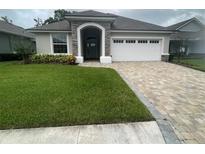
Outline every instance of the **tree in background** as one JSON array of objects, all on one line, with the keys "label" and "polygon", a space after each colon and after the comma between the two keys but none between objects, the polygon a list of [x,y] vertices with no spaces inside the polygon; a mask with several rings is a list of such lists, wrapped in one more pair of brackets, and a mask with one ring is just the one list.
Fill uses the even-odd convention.
[{"label": "tree in background", "polygon": [[[42,21],[43,20],[39,18],[36,19],[40,19],[38,20],[34,19],[35,23],[36,22],[35,26],[40,26],[48,24],[59,21],[63,20],[66,14],[71,13],[73,12],[69,11],[68,11],[64,9],[59,9],[54,11],[54,16],[52,17],[50,17],[43,22]],[[77,11],[72,11],[75,12]],[[39,21],[40,21],[41,21],[40,23]]]},{"label": "tree in background", "polygon": [[63,9],[57,9],[59,10],[55,10],[54,13],[54,19],[58,21],[64,19],[65,15],[71,12],[68,11]]},{"label": "tree in background", "polygon": [[6,22],[8,23],[12,23],[13,21],[6,16],[1,16],[1,19]]},{"label": "tree in background", "polygon": [[44,21],[43,24],[44,25],[55,22],[57,21],[52,17],[50,17]]},{"label": "tree in background", "polygon": [[55,10],[54,13],[54,17],[50,17],[44,21],[43,25],[44,25],[55,22],[62,20],[63,20],[66,14],[70,13],[70,12],[64,9],[57,9],[59,10]]}]

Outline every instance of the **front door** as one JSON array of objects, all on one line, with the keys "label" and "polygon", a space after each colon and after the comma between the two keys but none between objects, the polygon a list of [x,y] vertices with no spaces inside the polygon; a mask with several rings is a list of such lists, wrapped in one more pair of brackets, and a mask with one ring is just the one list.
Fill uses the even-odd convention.
[{"label": "front door", "polygon": [[88,38],[87,37],[86,42],[85,46],[86,44],[85,51],[85,59],[98,59],[99,58],[98,51],[98,43],[96,38],[94,37],[90,37],[92,38]]}]

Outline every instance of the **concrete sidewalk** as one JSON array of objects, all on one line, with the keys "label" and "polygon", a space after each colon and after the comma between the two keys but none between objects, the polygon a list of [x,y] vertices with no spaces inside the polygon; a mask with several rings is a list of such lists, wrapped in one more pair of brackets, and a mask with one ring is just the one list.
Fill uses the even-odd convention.
[{"label": "concrete sidewalk", "polygon": [[150,144],[150,143],[154,144],[158,143],[159,144],[163,144],[165,143],[161,133],[157,124],[154,120],[150,122],[140,122],[121,124],[116,124],[94,125],[73,126],[61,127],[38,128],[26,129],[0,130],[0,144],[13,143],[19,144],[21,143],[28,144],[26,143],[34,144],[32,143],[54,144],[58,143],[59,144],[99,144],[112,144],[114,143],[129,144],[145,143]]}]

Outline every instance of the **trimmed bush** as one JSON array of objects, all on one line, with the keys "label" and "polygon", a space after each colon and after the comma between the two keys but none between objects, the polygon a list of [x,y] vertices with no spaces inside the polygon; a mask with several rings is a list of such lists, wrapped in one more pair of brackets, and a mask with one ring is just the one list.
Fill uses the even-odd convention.
[{"label": "trimmed bush", "polygon": [[31,59],[32,61],[32,63],[36,63],[41,64],[41,63],[50,64],[48,63],[55,64],[53,63],[60,64],[69,64],[74,65],[76,62],[76,57],[73,55],[32,55]]}]

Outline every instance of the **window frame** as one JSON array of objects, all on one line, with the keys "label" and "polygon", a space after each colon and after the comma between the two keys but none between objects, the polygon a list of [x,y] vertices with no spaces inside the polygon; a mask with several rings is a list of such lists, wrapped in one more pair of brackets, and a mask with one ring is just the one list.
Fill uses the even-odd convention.
[{"label": "window frame", "polygon": [[[53,33],[50,33],[50,41],[52,53],[54,55],[65,55],[69,54],[69,37],[68,33],[62,32],[57,32]],[[66,36],[66,42],[64,43],[54,43],[53,40],[55,34],[62,34]],[[66,45],[67,49],[68,50],[64,53],[55,53],[54,50],[54,45]]]}]

